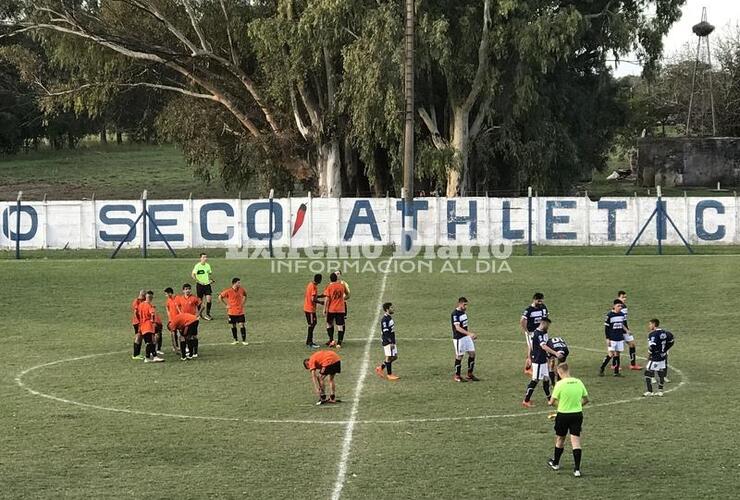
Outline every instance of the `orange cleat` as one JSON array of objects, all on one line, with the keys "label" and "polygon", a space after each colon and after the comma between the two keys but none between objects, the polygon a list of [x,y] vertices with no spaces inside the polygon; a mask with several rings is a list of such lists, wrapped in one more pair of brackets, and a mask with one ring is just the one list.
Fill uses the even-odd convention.
[{"label": "orange cleat", "polygon": [[395,381],[399,380],[400,377],[396,376],[398,375],[391,374],[386,376],[387,380],[391,381]]},{"label": "orange cleat", "polygon": [[328,343],[329,348],[330,347],[336,347],[337,343],[333,340]]},{"label": "orange cleat", "polygon": [[385,378],[384,371],[383,373],[383,369],[381,366],[377,366],[374,371],[375,371],[376,375],[381,378]]},{"label": "orange cleat", "polygon": [[526,408],[531,408],[535,406],[535,405],[533,402],[529,401],[523,401],[522,404],[523,407]]},{"label": "orange cleat", "polygon": [[454,375],[453,380],[456,382],[465,382],[465,380],[459,375]]},{"label": "orange cleat", "polygon": [[636,365],[630,365],[630,370],[635,370],[635,371],[643,369],[642,368],[642,366],[638,365],[634,364]]}]

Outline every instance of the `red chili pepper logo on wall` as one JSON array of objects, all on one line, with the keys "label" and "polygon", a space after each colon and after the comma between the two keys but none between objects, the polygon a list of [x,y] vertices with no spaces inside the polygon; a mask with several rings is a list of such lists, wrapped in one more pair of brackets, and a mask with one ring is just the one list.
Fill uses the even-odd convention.
[{"label": "red chili pepper logo on wall", "polygon": [[296,214],[295,222],[292,233],[291,238],[295,236],[302,226],[304,222],[307,209],[307,204],[301,204]]}]

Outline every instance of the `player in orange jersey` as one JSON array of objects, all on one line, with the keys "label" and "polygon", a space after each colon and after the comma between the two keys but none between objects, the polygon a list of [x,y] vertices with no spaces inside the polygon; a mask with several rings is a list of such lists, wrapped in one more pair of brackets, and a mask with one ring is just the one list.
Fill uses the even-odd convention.
[{"label": "player in orange jersey", "polygon": [[178,313],[171,318],[168,324],[168,329],[180,335],[180,346],[181,360],[193,359],[198,357],[198,338],[197,338],[199,322],[199,317],[188,313]]},{"label": "player in orange jersey", "polygon": [[155,334],[156,328],[155,324],[157,313],[153,301],[154,293],[151,291],[147,291],[145,297],[145,301],[139,304],[137,309],[139,322],[139,332],[146,345],[146,353],[145,362],[163,362],[164,360],[157,355],[155,340]]},{"label": "player in orange jersey", "polygon": [[314,349],[319,347],[314,341],[313,335],[315,326],[317,325],[317,321],[316,308],[317,304],[324,304],[323,300],[320,300],[325,296],[318,293],[318,284],[320,284],[322,280],[322,274],[315,274],[313,280],[307,284],[304,296],[304,304],[303,308],[308,326],[308,331],[306,341],[306,346]]},{"label": "player in orange jersey", "polygon": [[247,298],[247,292],[241,285],[240,278],[232,278],[232,286],[222,291],[219,295],[219,301],[227,307],[228,322],[231,326],[231,330],[233,338],[232,344],[238,344],[237,327],[240,328],[241,337],[243,345],[248,345],[246,338],[247,334],[246,330],[244,305]]},{"label": "player in orange jersey", "polygon": [[185,283],[182,288],[182,294],[175,298],[175,302],[179,312],[184,312],[190,314],[199,315],[202,311],[202,303],[201,299],[193,295],[192,294],[192,288],[189,283]]},{"label": "player in orange jersey", "polygon": [[173,352],[178,352],[179,350],[178,337],[177,332],[169,328],[169,325],[172,320],[179,312],[177,305],[176,296],[173,289],[170,286],[163,290],[167,298],[165,304],[168,320],[168,329],[170,329]]},{"label": "player in orange jersey", "polygon": [[[341,373],[341,359],[335,352],[328,350],[321,350],[316,352],[309,358],[303,360],[303,367],[311,372],[311,377],[315,392],[319,397],[317,405],[338,403],[341,400],[336,399],[336,394],[335,375]],[[329,376],[329,398],[327,399],[326,395],[325,380]]]},{"label": "player in orange jersey", "polygon": [[[324,289],[325,303],[324,312],[326,319],[328,339],[327,346],[334,347],[341,347],[344,337],[344,330],[346,307],[345,300],[346,292],[346,288],[339,280],[335,272],[330,275],[330,284]],[[337,343],[334,340],[334,330],[336,324],[338,339]]]},{"label": "player in orange jersey", "polygon": [[144,359],[141,353],[141,345],[142,339],[139,330],[139,325],[138,306],[145,301],[145,290],[140,290],[136,298],[131,302],[132,323],[134,334],[134,338],[132,360]]}]

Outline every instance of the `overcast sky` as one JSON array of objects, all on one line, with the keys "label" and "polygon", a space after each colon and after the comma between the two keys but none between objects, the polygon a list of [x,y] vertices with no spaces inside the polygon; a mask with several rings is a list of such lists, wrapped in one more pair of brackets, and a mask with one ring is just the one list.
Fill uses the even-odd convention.
[{"label": "overcast sky", "polygon": [[[696,43],[696,38],[691,29],[693,25],[701,21],[702,7],[707,7],[708,13],[708,21],[717,27],[716,33],[721,33],[730,27],[740,23],[740,0],[688,0],[682,9],[683,14],[680,20],[676,22],[664,40],[664,56],[669,57],[677,52],[688,42]],[[615,72],[615,76],[622,76],[630,74],[640,74],[641,66],[621,61]],[[634,59],[631,55],[624,59]]]}]

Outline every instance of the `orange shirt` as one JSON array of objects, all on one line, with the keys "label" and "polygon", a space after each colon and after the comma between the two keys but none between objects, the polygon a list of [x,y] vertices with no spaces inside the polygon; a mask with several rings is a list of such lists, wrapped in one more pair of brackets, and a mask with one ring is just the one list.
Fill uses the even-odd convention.
[{"label": "orange shirt", "polygon": [[325,302],[325,307],[328,313],[345,313],[346,311],[345,296],[346,290],[343,284],[338,282],[332,282],[325,288],[324,293],[326,297]]},{"label": "orange shirt", "polygon": [[140,299],[137,296],[137,298],[133,300],[131,304],[132,316],[132,325],[139,325],[138,306],[144,301]]},{"label": "orange shirt", "polygon": [[219,297],[223,297],[227,303],[227,314],[233,316],[244,315],[243,298],[246,297],[246,292],[244,288],[240,286],[239,288],[235,289],[232,287],[227,288],[220,293]]},{"label": "orange shirt", "polygon": [[154,324],[154,318],[156,315],[156,308],[151,304],[144,301],[139,304],[138,309],[139,323],[140,325],[139,330],[141,334],[154,333],[155,329]]},{"label": "orange shirt", "polygon": [[198,313],[198,309],[201,304],[201,300],[196,296],[192,295],[188,296],[183,295],[179,295],[175,297],[175,303],[178,308],[180,312],[197,315]]},{"label": "orange shirt", "polygon": [[309,370],[325,368],[337,362],[341,359],[334,351],[326,350],[318,351],[311,356],[308,361],[308,368]]},{"label": "orange shirt", "polygon": [[309,282],[306,288],[304,300],[304,312],[312,313],[316,312],[316,305],[314,301],[318,294],[318,287],[313,281]]},{"label": "orange shirt", "polygon": [[171,330],[181,330],[195,322],[198,321],[198,317],[192,314],[186,313],[178,313],[170,319],[170,324],[168,325]]},{"label": "orange shirt", "polygon": [[176,301],[176,297],[168,297],[166,301],[166,309],[169,321],[171,321],[178,313]]}]

